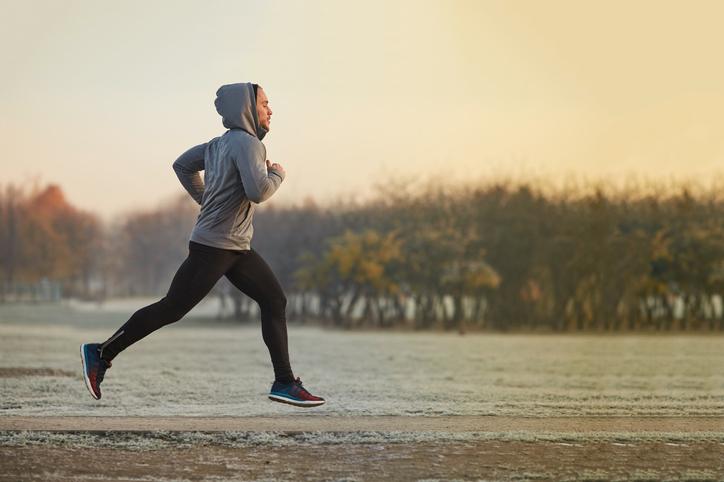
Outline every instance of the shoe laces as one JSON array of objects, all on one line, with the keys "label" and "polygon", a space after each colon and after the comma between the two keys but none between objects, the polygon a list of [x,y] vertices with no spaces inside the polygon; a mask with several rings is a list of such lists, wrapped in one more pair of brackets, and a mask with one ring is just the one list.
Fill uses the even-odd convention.
[{"label": "shoe laces", "polygon": [[272,384],[280,383],[284,385],[297,385],[301,387],[302,385],[302,381],[298,377],[287,383],[281,382],[279,382],[275,380],[272,381]]},{"label": "shoe laces", "polygon": [[111,367],[112,363],[109,361],[102,359],[100,359],[99,367],[96,377],[97,375],[97,383],[99,384],[103,381],[106,370]]},{"label": "shoe laces", "polygon": [[311,396],[312,395],[303,385],[302,381],[298,376],[294,381],[294,385],[295,383],[298,387],[309,395]]},{"label": "shoe laces", "polygon": [[106,360],[102,358],[102,348],[98,348],[97,351],[100,362],[101,367],[107,369],[111,367],[112,363],[111,361]]}]

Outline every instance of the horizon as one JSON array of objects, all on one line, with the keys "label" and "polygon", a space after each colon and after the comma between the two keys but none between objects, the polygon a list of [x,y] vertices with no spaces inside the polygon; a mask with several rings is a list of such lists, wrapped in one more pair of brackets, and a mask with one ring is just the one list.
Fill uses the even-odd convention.
[{"label": "horizon", "polygon": [[[564,196],[567,200],[575,200],[601,193],[613,201],[624,199],[632,202],[651,196],[662,202],[685,194],[697,199],[724,200],[724,173],[713,176],[704,181],[691,178],[656,178],[628,177],[616,180],[572,174],[556,181],[547,178],[531,176],[497,176],[441,182],[431,175],[424,178],[400,180],[390,188],[399,196],[401,191],[397,189],[400,183],[408,185],[408,190],[404,192],[411,196],[425,196],[433,189],[442,187],[449,196],[453,197],[475,190],[485,190],[502,186],[512,192],[522,188],[528,188],[548,199]],[[172,194],[156,200],[110,213],[82,206],[75,202],[72,193],[59,183],[43,182],[36,178],[30,186],[21,186],[12,182],[6,184],[0,183],[0,189],[11,187],[21,190],[23,195],[29,198],[56,188],[60,190],[63,201],[73,208],[96,216],[106,225],[122,219],[164,209],[178,201],[186,200],[189,204],[199,208],[185,192]],[[310,195],[296,200],[271,200],[264,202],[262,208],[285,209],[304,207],[310,204],[324,210],[335,209],[341,206],[352,207],[365,205],[379,201],[389,192],[375,185],[366,196],[341,194],[325,199],[317,199]]]}]

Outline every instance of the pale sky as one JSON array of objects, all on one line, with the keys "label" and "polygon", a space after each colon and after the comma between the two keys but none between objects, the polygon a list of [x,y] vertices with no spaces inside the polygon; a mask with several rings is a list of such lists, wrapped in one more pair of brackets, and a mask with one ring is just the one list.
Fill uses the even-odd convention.
[{"label": "pale sky", "polygon": [[288,175],[272,202],[293,203],[310,196],[322,202],[340,195],[365,198],[374,185],[393,178],[463,180],[490,179],[500,175],[601,178],[615,181],[632,177],[707,180],[724,173],[724,28],[724,1],[513,1],[307,1],[3,1],[0,23],[0,114],[1,182],[30,183],[35,180],[60,184],[73,204],[108,217],[133,208],[150,208],[183,191],[170,165],[184,150],[225,132],[213,104],[216,88],[225,83],[252,81],[264,86],[273,110],[272,129],[265,139],[269,159],[285,166]]}]

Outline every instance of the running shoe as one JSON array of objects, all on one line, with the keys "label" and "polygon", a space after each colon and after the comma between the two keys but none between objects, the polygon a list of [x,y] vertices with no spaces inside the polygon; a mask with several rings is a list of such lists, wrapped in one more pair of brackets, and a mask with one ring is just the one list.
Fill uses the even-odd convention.
[{"label": "running shoe", "polygon": [[111,367],[111,362],[101,359],[100,354],[101,344],[94,344],[82,344],[80,347],[80,352],[82,364],[84,381],[93,398],[97,400],[101,398],[100,384],[103,380],[106,370]]},{"label": "running shoe", "polygon": [[325,403],[325,399],[312,395],[302,384],[302,380],[298,377],[292,382],[287,384],[276,381],[273,384],[269,396],[271,400],[302,407],[311,407],[321,405]]}]

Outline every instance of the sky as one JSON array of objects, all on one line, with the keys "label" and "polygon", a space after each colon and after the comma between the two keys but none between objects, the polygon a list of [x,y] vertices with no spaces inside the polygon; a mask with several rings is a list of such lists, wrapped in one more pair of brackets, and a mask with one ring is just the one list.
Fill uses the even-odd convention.
[{"label": "sky", "polygon": [[270,203],[289,204],[312,198],[322,203],[341,198],[364,199],[390,181],[416,182],[425,179],[452,183],[525,176],[555,180],[575,178],[612,180],[649,179],[709,181],[724,175],[724,64],[722,60],[724,2],[714,1],[415,0],[305,1],[3,1],[0,23],[0,112],[1,184],[58,183],[72,204],[110,218],[130,210],[148,209],[184,192],[171,166],[174,160],[187,149],[225,132],[213,103],[219,85],[250,81],[264,86],[273,112],[271,130],[264,140],[270,160],[284,165],[288,176]]}]

